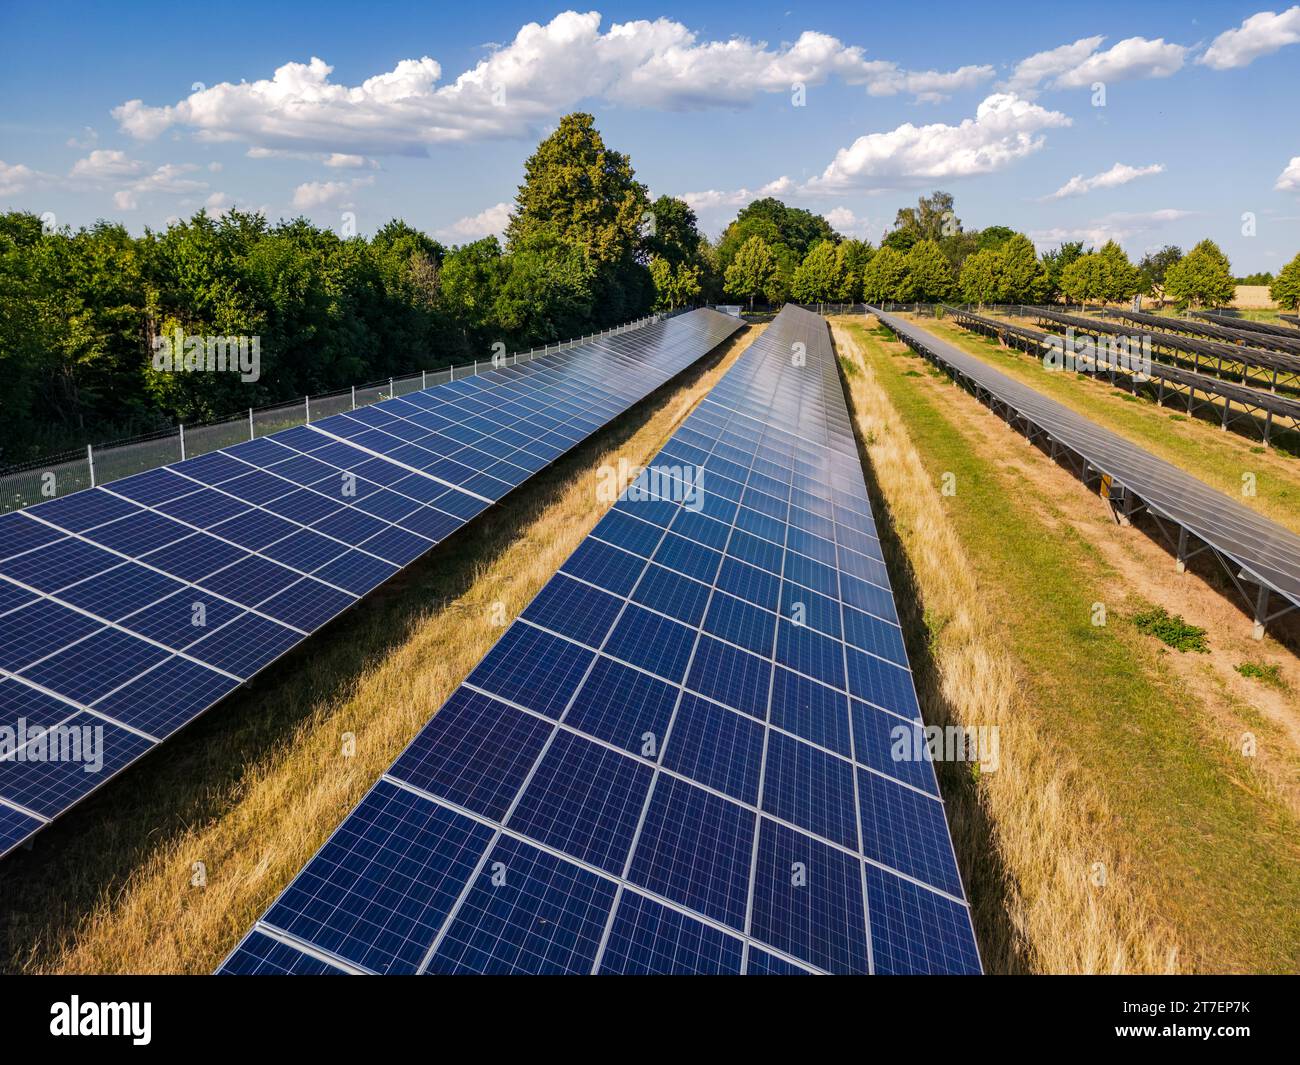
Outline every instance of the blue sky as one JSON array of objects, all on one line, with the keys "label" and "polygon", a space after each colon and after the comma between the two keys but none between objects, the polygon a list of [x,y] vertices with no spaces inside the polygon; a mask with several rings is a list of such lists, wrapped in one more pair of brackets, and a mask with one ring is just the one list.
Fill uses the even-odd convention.
[{"label": "blue sky", "polygon": [[992,17],[978,5],[607,3],[593,9],[538,4],[442,5],[419,3],[28,4],[9,1],[0,14],[0,207],[53,213],[59,225],[113,218],[138,231],[207,206],[263,209],[272,219],[303,214],[337,229],[351,216],[364,234],[396,216],[456,243],[501,226],[528,153],[563,112],[592,110],[609,144],[628,153],[651,192],[686,196],[715,235],[748,199],[767,192],[828,215],[841,231],[878,240],[897,208],[936,187],[951,191],[966,226],[1010,225],[1048,247],[1064,239],[1117,237],[1134,256],[1165,243],[1217,239],[1241,273],[1278,268],[1300,248],[1300,7],[1246,3],[1000,4]]}]

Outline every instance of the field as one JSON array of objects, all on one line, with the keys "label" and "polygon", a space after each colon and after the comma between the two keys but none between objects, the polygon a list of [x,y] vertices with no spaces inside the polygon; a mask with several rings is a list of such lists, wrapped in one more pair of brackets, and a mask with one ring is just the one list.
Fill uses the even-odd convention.
[{"label": "field", "polygon": [[[1294,709],[1300,674],[1293,651],[1271,640],[1255,644],[1238,609],[1196,574],[1175,578],[1169,555],[1135,530],[1115,526],[1104,504],[945,377],[863,319],[842,319],[834,330],[866,452],[896,543],[895,563],[916,596],[900,593],[900,603],[914,603],[910,651],[930,719],[1002,725],[1004,756],[998,773],[943,779],[987,964],[1001,971],[1138,972],[1294,971],[1300,956],[1300,825],[1300,725]],[[1037,372],[1031,383],[1067,403],[1204,477],[1228,481],[1235,471],[1216,431],[1212,450],[1195,439],[1202,426],[1178,423],[1170,434],[1160,413],[1109,398],[1110,385]],[[1209,653],[1175,650],[1141,629],[1153,607],[1208,631]],[[922,323],[1008,372],[1035,364],[945,324]],[[1269,471],[1279,493],[1296,491],[1289,459]],[[1259,740],[1255,758],[1241,753],[1246,732]],[[955,495],[938,492],[944,474],[955,475]],[[1288,508],[1275,499],[1260,504],[1279,518]],[[1094,624],[1098,602],[1105,606],[1105,625]]]}]

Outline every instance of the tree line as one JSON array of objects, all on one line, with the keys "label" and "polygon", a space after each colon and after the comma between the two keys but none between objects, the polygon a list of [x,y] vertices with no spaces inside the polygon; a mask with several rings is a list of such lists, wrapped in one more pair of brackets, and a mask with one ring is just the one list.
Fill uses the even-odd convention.
[{"label": "tree line", "polygon": [[[370,236],[342,235],[299,218],[272,223],[260,214],[233,210],[214,216],[206,212],[136,237],[114,222],[47,231],[39,217],[23,212],[0,213],[0,368],[5,386],[0,433],[0,465],[101,441],[233,416],[244,410],[394,376],[478,360],[586,334],[648,313],[706,302],[899,302],[959,299],[970,302],[1119,301],[1143,291],[1188,304],[1218,306],[1232,298],[1230,267],[1218,248],[1206,240],[1186,255],[1167,247],[1134,265],[1114,242],[1092,252],[1076,241],[1037,256],[1029,238],[1005,226],[966,230],[954,213],[952,195],[939,191],[900,211],[880,246],[842,236],[822,216],[766,197],[746,205],[714,241],[701,232],[693,208],[667,195],[652,200],[626,155],[607,146],[589,114],[567,115],[527,160],[503,241],[494,236],[451,247],[397,219]],[[178,331],[188,337],[260,337],[260,377],[248,384],[235,374],[167,372],[150,355]],[[1290,306],[1300,303],[1300,255],[1273,280],[1275,300]]]}]

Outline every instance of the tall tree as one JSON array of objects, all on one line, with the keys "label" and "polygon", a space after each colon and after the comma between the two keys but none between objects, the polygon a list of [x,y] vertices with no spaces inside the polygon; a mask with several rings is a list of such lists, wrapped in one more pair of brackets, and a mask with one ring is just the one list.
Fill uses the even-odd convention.
[{"label": "tall tree", "polygon": [[926,302],[940,302],[950,297],[953,287],[953,276],[952,269],[937,242],[927,238],[914,245],[906,259],[908,274],[910,279],[913,299]]},{"label": "tall tree", "polygon": [[878,304],[890,302],[904,302],[913,298],[912,282],[906,257],[895,249],[886,246],[879,249],[864,268],[862,295],[865,302],[872,304]]},{"label": "tall tree", "polygon": [[1300,253],[1278,272],[1278,274],[1270,286],[1270,295],[1273,301],[1285,308],[1289,308],[1300,313]]},{"label": "tall tree", "polygon": [[1219,307],[1230,303],[1235,295],[1235,285],[1227,258],[1213,241],[1205,240],[1196,245],[1187,255],[1168,269],[1164,282],[1165,294],[1181,308],[1189,306]]},{"label": "tall tree", "polygon": [[829,241],[823,241],[812,248],[794,273],[790,291],[795,300],[805,303],[828,302],[838,298],[841,289],[842,279],[837,247]]},{"label": "tall tree", "polygon": [[741,247],[725,271],[726,291],[742,298],[748,298],[751,310],[756,296],[771,294],[777,274],[777,262],[770,245],[759,236],[753,236]]}]

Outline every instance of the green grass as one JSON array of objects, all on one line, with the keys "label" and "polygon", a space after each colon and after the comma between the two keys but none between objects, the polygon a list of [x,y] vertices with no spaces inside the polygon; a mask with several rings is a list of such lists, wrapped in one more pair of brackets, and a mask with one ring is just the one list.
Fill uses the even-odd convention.
[{"label": "green grass", "polygon": [[956,473],[958,492],[943,500],[989,599],[981,607],[1002,617],[1011,648],[1025,668],[1038,727],[1049,729],[1078,756],[1081,766],[1099,782],[1115,815],[1114,836],[1131,859],[1131,873],[1148,879],[1163,910],[1203,969],[1293,972],[1300,957],[1300,869],[1295,845],[1300,829],[1290,812],[1264,795],[1247,765],[1205,735],[1198,698],[1167,670],[1158,651],[1123,624],[1092,625],[1091,603],[1114,597],[1118,581],[1095,546],[1068,520],[1047,525],[1023,502],[1024,488],[1012,492],[988,455],[945,414],[955,403],[974,404],[976,400],[905,377],[910,359],[886,358],[878,339],[851,325],[937,487],[943,472]]},{"label": "green grass", "polygon": [[1139,632],[1156,638],[1165,644],[1181,652],[1209,653],[1207,629],[1189,624],[1181,615],[1171,615],[1164,607],[1152,607],[1133,616],[1133,621]]},{"label": "green grass", "polygon": [[[1045,372],[1038,361],[1018,351],[1000,347],[996,341],[969,332],[953,324],[928,321],[917,323],[968,352],[980,357],[1003,372],[1136,443],[1295,532],[1300,533],[1300,463],[1275,448],[1257,458],[1251,458],[1254,440],[1221,432],[1218,428],[1150,403],[1120,404],[1112,400],[1118,391],[1104,381],[1094,381],[1075,374]],[[1256,474],[1256,496],[1244,498],[1241,493],[1243,471]],[[1180,423],[1178,431],[1171,431],[1169,422]]]},{"label": "green grass", "polygon": [[1266,664],[1250,661],[1246,661],[1234,667],[1237,673],[1245,677],[1259,681],[1267,686],[1283,691],[1288,691],[1289,687],[1281,674],[1280,667],[1276,664]]}]

